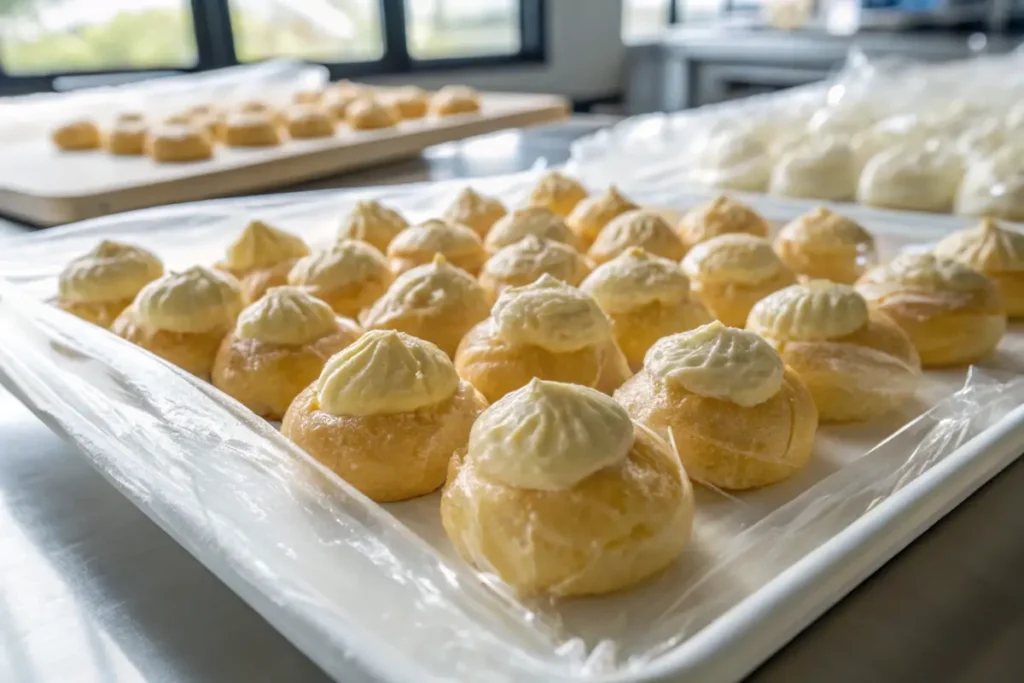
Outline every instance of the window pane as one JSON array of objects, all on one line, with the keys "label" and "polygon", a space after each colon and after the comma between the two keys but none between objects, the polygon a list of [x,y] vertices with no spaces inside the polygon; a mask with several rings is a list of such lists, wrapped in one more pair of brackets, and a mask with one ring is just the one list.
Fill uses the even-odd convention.
[{"label": "window pane", "polygon": [[432,59],[469,56],[512,54],[519,52],[521,42],[519,27],[519,0],[405,0],[409,54],[415,59]]},{"label": "window pane", "polygon": [[623,0],[623,13],[622,34],[624,38],[631,39],[650,37],[665,29],[668,25],[670,0]]},{"label": "window pane", "polygon": [[379,60],[383,55],[384,49],[378,0],[230,0],[231,18],[236,53],[239,61],[250,61],[283,56],[300,58],[326,63]]},{"label": "window pane", "polygon": [[43,74],[93,70],[148,69],[164,67],[190,67],[196,64],[196,48],[189,0],[0,0],[0,63],[11,74]]},{"label": "window pane", "polygon": [[[681,19],[686,22],[694,22],[711,20],[719,18],[724,10],[725,4],[724,0],[679,0],[681,4]],[[739,0],[732,5],[739,6],[750,0]]]}]

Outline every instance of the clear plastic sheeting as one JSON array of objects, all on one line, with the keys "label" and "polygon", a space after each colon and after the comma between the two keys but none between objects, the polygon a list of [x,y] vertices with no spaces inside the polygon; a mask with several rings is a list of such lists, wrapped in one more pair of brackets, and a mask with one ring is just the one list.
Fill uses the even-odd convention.
[{"label": "clear plastic sheeting", "polygon": [[[515,598],[495,577],[478,573],[457,557],[440,526],[438,493],[402,503],[381,505],[369,501],[284,439],[276,429],[218,391],[106,332],[41,302],[53,293],[55,265],[102,238],[127,239],[156,250],[173,267],[214,260],[244,218],[257,215],[320,243],[329,241],[340,215],[358,199],[375,196],[416,220],[440,213],[461,182],[164,208],[96,221],[13,243],[0,256],[0,269],[19,284],[0,283],[0,381],[59,433],[78,444],[95,468],[337,680],[352,681],[366,674],[393,681],[457,680],[478,683],[525,680],[717,680],[737,678],[1024,449],[1024,379],[1024,330],[1013,328],[992,360],[971,371],[925,372],[915,399],[895,413],[864,424],[821,427],[809,467],[779,485],[732,496],[699,486],[693,542],[665,572],[632,589],[601,597],[560,601]],[[475,188],[518,205],[538,175],[531,173],[472,182]],[[861,219],[889,256],[904,246],[894,216],[872,211]],[[672,207],[673,195],[660,192],[632,197],[645,205]],[[796,215],[763,199],[754,207],[784,219]]]}]

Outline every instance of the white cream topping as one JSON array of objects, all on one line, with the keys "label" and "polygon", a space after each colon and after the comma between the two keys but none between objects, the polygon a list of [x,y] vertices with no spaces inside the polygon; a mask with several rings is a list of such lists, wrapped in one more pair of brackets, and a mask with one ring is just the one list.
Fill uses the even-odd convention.
[{"label": "white cream topping", "polygon": [[755,304],[748,318],[747,328],[766,338],[779,341],[818,341],[834,339],[848,335],[863,327],[868,322],[868,309],[864,298],[851,286],[823,280],[813,280],[807,283],[794,285],[775,292]]},{"label": "white cream topping", "polygon": [[195,266],[185,271],[169,273],[143,287],[133,304],[137,318],[142,325],[152,329],[183,333],[203,333],[221,329],[230,329],[245,303],[238,283],[233,277],[205,267]]},{"label": "white cream topping", "polygon": [[552,352],[572,352],[590,346],[596,346],[611,338],[611,324],[594,299],[581,291],[546,274],[528,286],[507,289],[502,293],[493,309],[492,314],[499,332],[504,339],[513,344],[538,346]]},{"label": "white cream topping", "polygon": [[689,299],[689,281],[680,266],[671,260],[652,255],[639,248],[631,248],[612,260],[596,268],[580,285],[580,289],[592,296],[603,310],[610,314],[623,314],[654,303],[673,305]]},{"label": "white cream topping", "polygon": [[724,283],[734,282],[749,285],[755,285],[775,277],[786,268],[765,238],[738,233],[721,235],[697,244],[687,253],[682,262],[683,271],[689,278],[705,282]]},{"label": "white cream topping", "polygon": [[330,306],[295,287],[283,286],[269,289],[261,299],[241,312],[236,323],[236,333],[238,337],[273,344],[298,346],[311,343],[338,330],[336,317]]},{"label": "white cream topping", "polygon": [[141,248],[104,239],[93,249],[68,263],[59,276],[59,293],[61,299],[68,302],[95,303],[133,299],[143,286],[163,275],[163,266],[156,256]]}]

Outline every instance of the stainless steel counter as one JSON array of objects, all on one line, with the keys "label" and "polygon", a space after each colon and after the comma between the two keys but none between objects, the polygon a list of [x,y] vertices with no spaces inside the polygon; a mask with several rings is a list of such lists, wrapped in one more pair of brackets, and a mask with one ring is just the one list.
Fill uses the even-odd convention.
[{"label": "stainless steel counter", "polygon": [[[320,671],[84,463],[83,459],[7,393],[0,389],[0,683],[278,683],[317,683],[328,680]],[[1003,683],[1024,679],[1024,462],[1019,460],[769,661],[749,679],[761,683],[828,680],[837,683],[925,681]],[[565,125],[522,133],[503,134],[430,151],[424,158],[322,184],[380,183],[384,175],[405,180],[512,171],[529,167],[539,155],[556,162],[565,158],[567,142],[600,122],[578,120]]]}]

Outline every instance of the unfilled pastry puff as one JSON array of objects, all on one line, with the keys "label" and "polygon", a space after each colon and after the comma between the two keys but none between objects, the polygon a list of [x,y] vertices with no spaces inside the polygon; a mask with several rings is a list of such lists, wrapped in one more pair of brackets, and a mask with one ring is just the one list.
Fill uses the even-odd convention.
[{"label": "unfilled pastry puff", "polygon": [[588,196],[586,189],[575,179],[557,171],[549,171],[542,176],[533,187],[527,201],[527,205],[543,207],[564,218],[569,216],[578,203]]},{"label": "unfilled pastry puff", "polygon": [[381,252],[385,253],[392,239],[400,232],[408,227],[408,223],[398,212],[383,205],[374,199],[366,201],[359,201],[347,216],[343,218],[336,236],[338,240],[351,239],[363,241],[371,245]]},{"label": "unfilled pastry puff", "polygon": [[109,153],[116,156],[135,156],[145,154],[145,144],[148,133],[148,125],[143,116],[136,114],[123,114],[118,116],[103,136],[103,147]]},{"label": "unfilled pastry puff", "polygon": [[369,97],[370,95],[361,90],[334,87],[325,91],[321,103],[331,116],[337,121],[345,121],[347,112],[350,106],[357,101]]},{"label": "unfilled pastry puff", "polygon": [[186,271],[169,273],[145,285],[139,292],[132,304],[120,314],[111,327],[114,333],[202,379],[209,379],[220,342],[233,326],[245,303],[239,282],[230,274],[196,265]]},{"label": "unfilled pastry puff", "polygon": [[213,156],[213,143],[209,134],[205,130],[189,125],[163,125],[149,131],[145,145],[146,154],[156,162],[161,163],[184,163],[207,160]]},{"label": "unfilled pastry puff", "polygon": [[693,493],[685,472],[666,444],[642,427],[633,424],[624,410],[608,397],[587,387],[535,380],[486,409],[471,429],[468,447],[455,453],[440,506],[443,528],[462,557],[483,571],[493,572],[521,595],[542,594],[569,596],[607,593],[634,585],[672,563],[689,541],[693,517]]},{"label": "unfilled pastry puff", "polygon": [[1010,317],[1024,317],[1024,234],[1001,226],[993,219],[985,218],[975,227],[957,232],[940,241],[933,251],[937,257],[956,260],[964,263],[992,280],[999,289],[1005,310]]},{"label": "unfilled pastry puff", "polygon": [[223,129],[223,143],[230,147],[263,147],[279,145],[282,140],[278,127],[270,114],[262,111],[253,111],[241,110],[229,115],[224,122]]},{"label": "unfilled pastry puff", "polygon": [[396,331],[371,331],[327,361],[318,379],[301,392],[291,404],[281,425],[283,434],[359,491],[378,502],[397,501],[424,495],[440,487],[445,482],[447,465],[454,451],[466,447],[473,422],[487,405],[471,385],[460,380],[447,356],[433,344]]},{"label": "unfilled pastry puff", "polygon": [[121,312],[129,306],[142,287],[163,275],[163,265],[155,255],[139,247],[112,241],[104,240],[91,250],[69,262],[61,272],[58,281],[58,306],[64,310],[103,327],[108,327]]},{"label": "unfilled pastry puff", "polygon": [[610,395],[630,374],[628,362],[614,340],[609,320],[590,296],[546,274],[531,285],[506,289],[499,297],[490,316],[467,333],[455,356],[455,363],[461,377],[472,384],[491,402],[526,385],[533,378],[572,383],[595,388]]},{"label": "unfilled pastry puff", "polygon": [[80,151],[96,149],[101,145],[101,133],[99,127],[93,120],[81,119],[64,123],[53,130],[51,134],[51,140],[56,147],[63,151]]},{"label": "unfilled pastry puff", "polygon": [[699,243],[721,235],[741,233],[767,238],[769,231],[769,225],[763,217],[748,205],[725,196],[720,196],[709,202],[695,207],[686,213],[677,227],[677,233],[686,248],[690,249]]},{"label": "unfilled pastry puff", "polygon": [[222,341],[215,359],[212,372],[212,383],[258,415],[269,420],[280,420],[295,397],[319,376],[327,359],[359,338],[363,331],[351,320],[337,317],[329,305],[294,287],[284,286],[269,289],[264,297],[241,312],[234,328]]},{"label": "unfilled pastry puff", "polygon": [[888,263],[871,269],[857,281],[857,289],[868,301],[883,311],[907,333],[919,353],[923,367],[937,367],[971,363],[983,359],[995,349],[1004,334],[1007,322],[1004,306],[996,284],[988,278],[962,263],[928,254],[905,254]]},{"label": "unfilled pastry puff", "polygon": [[465,225],[475,231],[481,238],[485,237],[493,225],[508,212],[499,199],[479,194],[469,186],[460,191],[442,215],[443,219],[449,222]]},{"label": "unfilled pastry puff", "polygon": [[575,235],[583,248],[589,247],[604,227],[612,220],[623,213],[640,208],[636,204],[626,197],[613,185],[600,195],[592,195],[581,200],[577,203],[566,219],[566,223]]},{"label": "unfilled pastry puff", "polygon": [[289,136],[294,139],[310,139],[330,137],[334,135],[335,129],[335,121],[328,111],[316,104],[296,104],[286,110],[284,114],[284,120]]},{"label": "unfilled pastry puff", "polygon": [[813,279],[808,283],[791,286],[767,297],[755,305],[749,316],[748,329],[760,335],[773,345],[787,365],[801,377],[813,396],[822,420],[833,421],[865,420],[884,414],[904,403],[915,393],[920,375],[920,358],[906,334],[884,313],[870,308],[852,286]]},{"label": "unfilled pastry puff", "polygon": [[290,270],[287,278],[288,284],[296,286],[327,303],[337,314],[355,319],[361,311],[380,298],[395,278],[382,254],[368,243],[355,240],[341,240],[330,247],[299,259]]},{"label": "unfilled pastry puff", "polygon": [[468,227],[435,219],[431,219],[402,231],[389,244],[387,254],[391,270],[396,274],[400,274],[414,267],[432,262],[435,255],[440,254],[444,256],[447,262],[474,275],[478,273],[487,256],[480,239],[476,233]]},{"label": "unfilled pastry puff", "polygon": [[361,315],[360,321],[365,329],[389,329],[398,330],[432,342],[450,356],[454,355],[463,336],[476,324],[487,317],[490,306],[485,292],[473,277],[461,269],[447,263],[443,256],[436,255],[432,263],[415,267],[398,276],[382,297]]},{"label": "unfilled pastry puff", "polygon": [[309,254],[309,248],[302,239],[259,220],[249,222],[235,240],[229,245],[223,258],[217,263],[217,267],[230,273],[240,280],[247,301],[252,302],[260,298],[269,288],[286,284],[289,272],[298,259]]},{"label": "unfilled pastry puff", "polygon": [[769,294],[797,282],[794,274],[783,264],[766,239],[747,234],[724,234],[698,244],[683,258],[682,267],[696,296],[709,310],[714,317],[729,326],[742,327],[746,324],[747,316],[754,304]]},{"label": "unfilled pastry puff", "polygon": [[742,490],[768,485],[790,477],[806,465],[811,457],[818,416],[811,394],[794,371],[788,368],[770,345],[755,334],[713,322],[694,330],[663,338],[649,350],[643,369],[614,394],[633,420],[648,427],[672,444],[691,479],[726,490]]},{"label": "unfilled pastry puff", "polygon": [[430,113],[436,116],[445,116],[480,112],[481,107],[480,96],[474,89],[467,86],[450,85],[442,88],[430,98]]},{"label": "unfilled pastry puff", "polygon": [[712,321],[711,316],[703,305],[690,295],[689,280],[676,262],[650,254],[638,247],[633,247],[614,259],[596,268],[583,282],[580,288],[594,299],[611,320],[614,336],[633,370],[639,370],[650,347],[660,338],[697,327]]},{"label": "unfilled pastry puff", "polygon": [[524,239],[501,249],[486,262],[480,272],[479,281],[493,302],[506,288],[523,286],[533,283],[543,275],[548,274],[572,286],[578,286],[591,270],[581,254],[566,244],[528,234]]},{"label": "unfilled pastry puff", "polygon": [[428,109],[430,97],[423,89],[416,86],[405,86],[392,91],[387,100],[403,119],[419,119],[425,116]]},{"label": "unfilled pastry puff", "polygon": [[782,228],[774,243],[775,250],[785,265],[795,273],[815,279],[825,279],[840,283],[851,284],[868,268],[875,264],[877,258],[874,238],[865,229],[855,222],[824,207],[818,207],[792,221]]},{"label": "unfilled pastry puff", "polygon": [[588,257],[597,264],[606,262],[616,257],[632,247],[639,247],[651,254],[678,262],[684,255],[686,250],[668,222],[658,212],[638,209],[628,211],[611,220],[601,231],[588,250]]},{"label": "unfilled pastry puff", "polygon": [[399,123],[399,118],[393,108],[374,99],[364,97],[351,102],[345,109],[345,120],[351,128],[359,130],[373,130],[394,127]]},{"label": "unfilled pastry puff", "polygon": [[539,207],[529,207],[514,210],[497,221],[487,234],[484,240],[485,249],[492,254],[523,239],[529,235],[564,243],[574,248],[580,248],[580,242],[567,226],[564,220],[547,209]]}]

